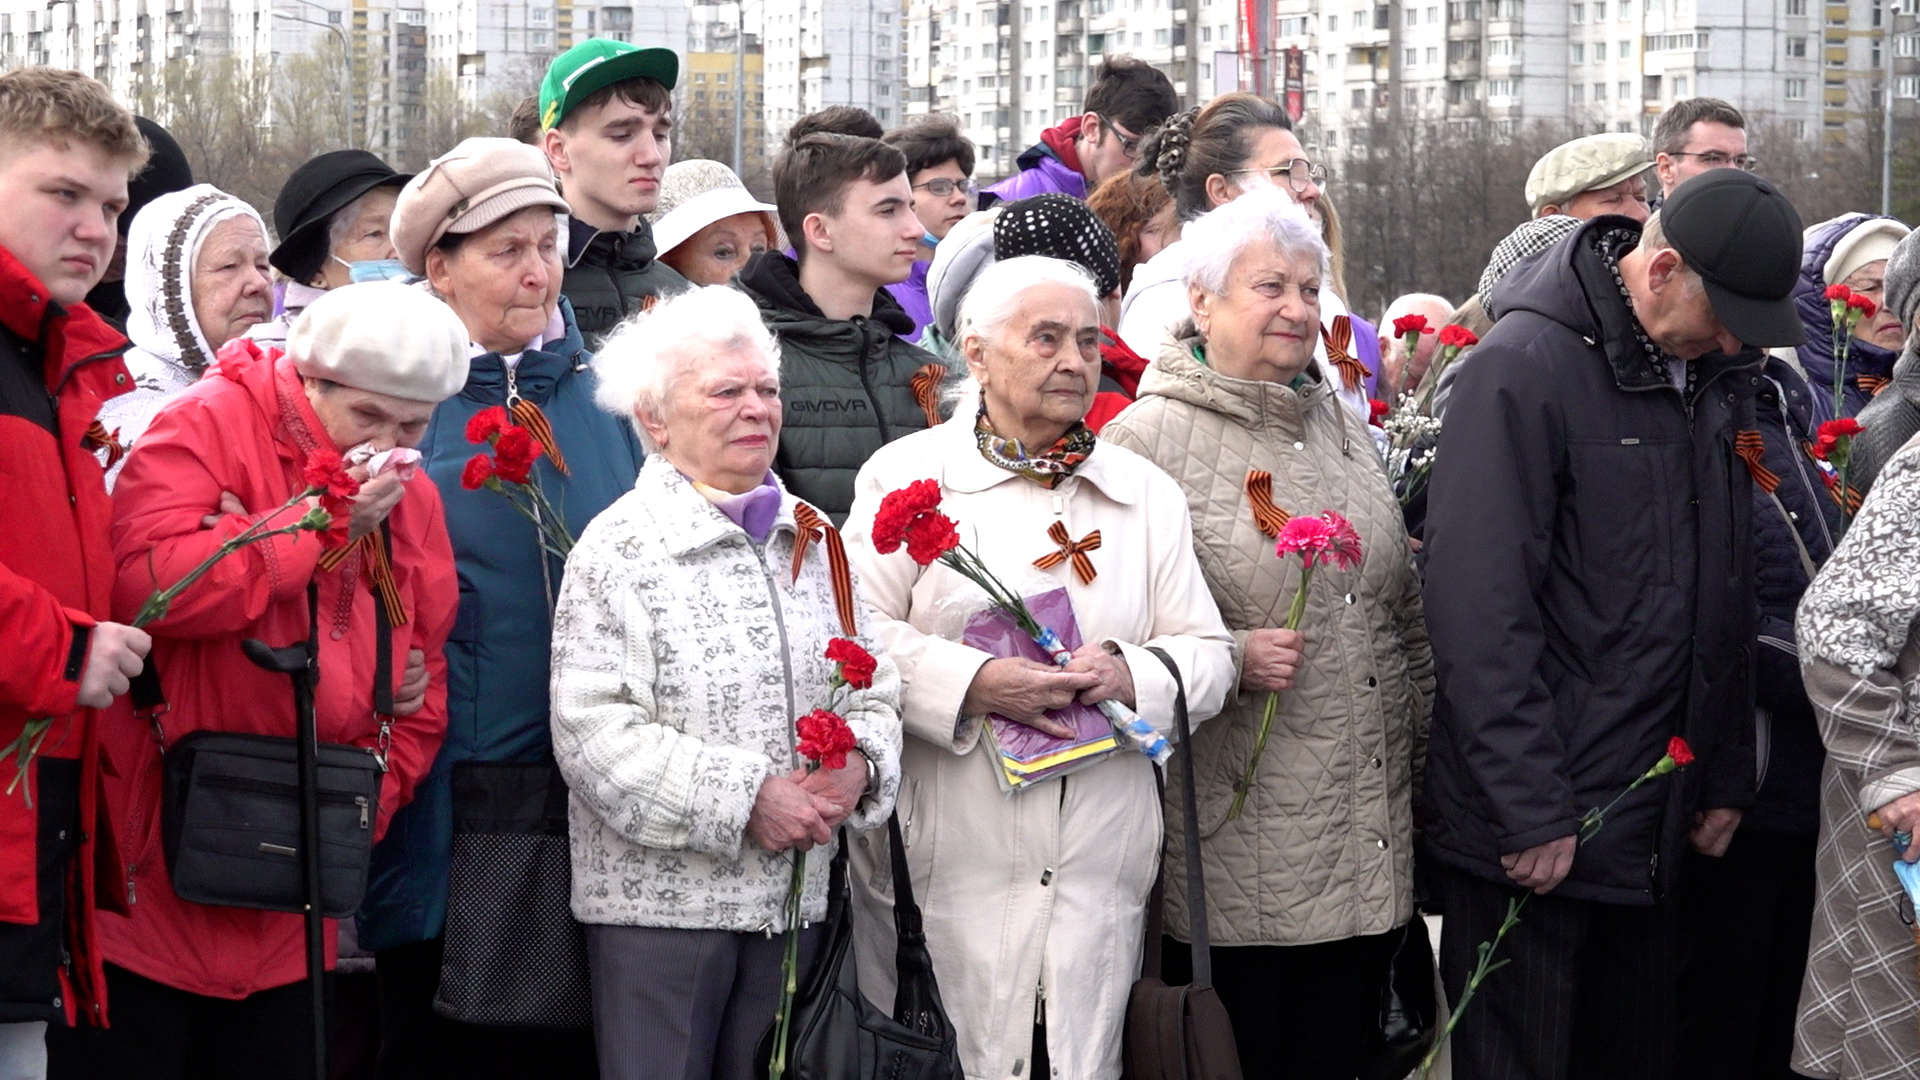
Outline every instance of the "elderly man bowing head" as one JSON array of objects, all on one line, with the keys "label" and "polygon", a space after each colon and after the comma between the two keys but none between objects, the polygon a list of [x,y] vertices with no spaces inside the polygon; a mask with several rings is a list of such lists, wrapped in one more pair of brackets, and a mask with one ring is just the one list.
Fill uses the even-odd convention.
[{"label": "elderly man bowing head", "polygon": [[[1129,747],[1090,759],[1072,775],[1032,782],[1004,795],[995,740],[983,739],[983,717],[996,714],[996,738],[1025,738],[1021,725],[1055,735],[1067,705],[1120,701],[1163,730],[1173,722],[1174,675],[1146,646],[1161,647],[1179,669],[1195,721],[1217,713],[1234,680],[1231,643],[1197,562],[1185,496],[1169,477],[1137,454],[1097,439],[1083,423],[1100,372],[1096,286],[1078,266],[1027,255],[997,263],[978,277],[961,309],[956,339],[980,388],[980,405],[882,448],[861,471],[849,523],[848,551],[876,617],[876,636],[902,670],[906,730],[900,815],[915,889],[923,899],[927,936],[968,1075],[1029,1076],[1043,1053],[1057,1075],[1099,1080],[1120,1075],[1120,1017],[1139,965],[1145,903],[1159,860],[1161,826],[1150,761]],[[880,501],[889,492],[931,477],[972,553],[1066,639],[1084,641],[1065,670],[1014,655],[973,633],[988,599],[968,578],[940,563],[922,568],[904,554],[878,554],[871,535]],[[886,845],[878,839],[854,846],[862,989],[882,1002],[893,994],[891,888]],[[1036,1005],[1050,995],[1072,1005],[1044,1011],[1044,1034],[1035,1034]]]}]

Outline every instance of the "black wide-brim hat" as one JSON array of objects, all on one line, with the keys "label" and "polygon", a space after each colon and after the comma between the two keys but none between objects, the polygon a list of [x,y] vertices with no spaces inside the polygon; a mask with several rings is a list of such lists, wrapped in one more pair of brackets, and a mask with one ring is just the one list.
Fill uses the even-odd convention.
[{"label": "black wide-brim hat", "polygon": [[363,149],[328,151],[309,160],[293,171],[277,196],[273,209],[274,227],[282,240],[269,256],[270,263],[288,278],[305,283],[320,270],[328,251],[327,226],[332,216],[371,190],[384,186],[402,187],[413,177],[395,171],[377,156]]}]

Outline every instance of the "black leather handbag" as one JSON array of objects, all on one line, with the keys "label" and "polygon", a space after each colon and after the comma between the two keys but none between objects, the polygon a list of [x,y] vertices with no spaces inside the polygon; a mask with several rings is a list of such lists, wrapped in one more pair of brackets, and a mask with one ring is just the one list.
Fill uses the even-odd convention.
[{"label": "black leather handbag", "polygon": [[1402,1080],[1414,1070],[1436,1036],[1437,1013],[1434,983],[1434,958],[1424,922],[1416,910],[1414,917],[1402,927],[1379,996],[1377,1019],[1371,1031],[1367,1056],[1357,1080]]},{"label": "black leather handbag", "polygon": [[[896,814],[888,820],[890,856],[895,902],[897,988],[891,1017],[869,1003],[858,989],[847,868],[847,843],[844,831],[830,873],[828,936],[813,970],[795,996],[788,1074],[796,1080],[962,1080],[956,1035],[941,1001],[905,857],[905,847]],[[759,1043],[758,1075],[765,1080],[775,1032],[770,1027]]]},{"label": "black leather handbag", "polygon": [[1171,671],[1176,685],[1175,713],[1181,766],[1185,783],[1183,813],[1191,929],[1192,982],[1185,986],[1170,986],[1161,979],[1164,869],[1152,888],[1146,922],[1142,976],[1133,984],[1127,1005],[1123,1038],[1123,1080],[1241,1080],[1242,1074],[1230,1017],[1211,981],[1211,967],[1203,875],[1187,703],[1180,672],[1171,657],[1159,647],[1149,648]]},{"label": "black leather handbag", "polygon": [[[162,841],[173,892],[185,900],[210,905],[299,913],[308,908],[301,853],[301,788],[295,738],[199,730],[167,747],[160,721],[164,708],[155,702],[151,717],[163,757]],[[384,765],[372,750],[348,745],[320,743],[316,749],[320,909],[327,918],[346,918],[357,910],[365,891]],[[378,653],[373,708],[384,719],[392,716],[391,630],[383,604],[375,603]],[[312,710],[312,685],[309,671],[295,675],[295,711]],[[309,584],[310,630],[306,648],[316,650],[316,589]]]},{"label": "black leather handbag", "polygon": [[462,762],[452,768],[453,838],[443,959],[433,1008],[441,1015],[467,1023],[537,1028],[582,1029],[592,1025],[592,1007],[584,927],[572,915],[566,784],[555,763]]}]

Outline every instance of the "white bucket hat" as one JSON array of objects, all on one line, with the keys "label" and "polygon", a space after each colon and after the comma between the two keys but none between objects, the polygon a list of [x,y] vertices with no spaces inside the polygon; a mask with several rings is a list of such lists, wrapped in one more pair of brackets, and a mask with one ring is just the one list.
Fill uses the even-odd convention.
[{"label": "white bucket hat", "polygon": [[660,197],[655,212],[649,215],[657,251],[663,256],[711,224],[737,214],[760,213],[768,215],[770,247],[777,243],[776,207],[755,198],[730,168],[719,162],[702,158],[674,163],[665,170],[662,177]]}]

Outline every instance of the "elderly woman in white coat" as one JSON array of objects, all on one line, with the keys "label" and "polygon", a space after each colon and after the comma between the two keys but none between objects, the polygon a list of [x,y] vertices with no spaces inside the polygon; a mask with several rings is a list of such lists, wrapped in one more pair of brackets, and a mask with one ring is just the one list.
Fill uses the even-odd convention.
[{"label": "elderly woman in white coat", "polygon": [[[1145,906],[1159,860],[1162,826],[1150,760],[1126,744],[1082,770],[1003,794],[981,719],[991,713],[1044,730],[1054,725],[1043,710],[1115,699],[1164,731],[1174,723],[1175,678],[1147,646],[1163,648],[1178,667],[1195,723],[1216,714],[1234,683],[1231,643],[1195,556],[1185,496],[1168,476],[1136,454],[1097,440],[1082,424],[1100,372],[1096,289],[1083,271],[1065,262],[1029,255],[983,270],[963,303],[956,340],[980,389],[980,403],[938,427],[897,440],[874,455],[859,475],[846,539],[875,616],[875,635],[901,669],[906,740],[899,817],[943,1000],[955,1025],[966,1076],[997,1079],[1049,1075],[1095,1080],[1118,1077],[1126,992],[1139,971]],[[1015,592],[1028,597],[1064,588],[1082,644],[1064,669],[963,644],[966,623],[987,606],[987,597],[964,576],[938,563],[922,569],[904,553],[876,553],[870,531],[885,494],[929,477],[969,548]],[[862,989],[875,1001],[892,1000],[892,886],[884,837],[874,837],[854,849]],[[1085,559],[1061,558],[1054,525],[1062,526]]]},{"label": "elderly woman in white coat", "polygon": [[[825,915],[827,876],[840,824],[861,830],[887,821],[898,785],[901,732],[895,667],[880,655],[869,688],[851,688],[837,705],[858,742],[842,767],[807,772],[795,749],[795,719],[830,703],[829,642],[866,621],[854,600],[837,604],[831,526],[785,491],[771,468],[781,424],[778,354],[751,301],[735,290],[709,285],[663,302],[607,340],[595,363],[601,405],[635,420],[650,452],[634,488],[592,521],[570,554],[555,619],[552,672],[552,726],[555,757],[568,783],[574,913],[586,926],[600,1076],[613,1080],[748,1080],[760,1064],[755,1048],[774,1013],[784,949],[784,907],[795,853],[809,852],[801,917],[816,922]],[[803,984],[825,927],[800,933]],[[796,567],[796,540],[809,541]]]}]

